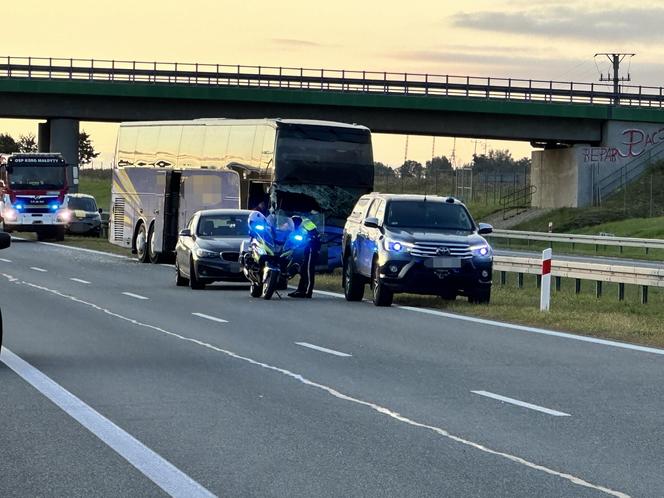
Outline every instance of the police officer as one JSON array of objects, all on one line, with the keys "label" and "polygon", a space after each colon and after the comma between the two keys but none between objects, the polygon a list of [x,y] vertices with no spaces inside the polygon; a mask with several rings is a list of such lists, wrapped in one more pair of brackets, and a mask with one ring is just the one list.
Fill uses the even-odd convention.
[{"label": "police officer", "polygon": [[313,291],[315,279],[315,269],[321,245],[319,232],[315,224],[311,220],[297,216],[293,216],[292,219],[296,230],[303,234],[307,243],[304,252],[303,260],[300,266],[300,278],[297,290],[288,294],[290,298],[311,298]]}]

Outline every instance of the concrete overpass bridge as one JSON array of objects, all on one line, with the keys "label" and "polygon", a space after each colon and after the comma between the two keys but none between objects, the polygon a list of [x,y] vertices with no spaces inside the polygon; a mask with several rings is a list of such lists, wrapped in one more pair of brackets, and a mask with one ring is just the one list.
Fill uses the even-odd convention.
[{"label": "concrete overpass bridge", "polygon": [[269,116],[323,119],[362,123],[376,132],[528,141],[545,149],[533,153],[533,181],[539,189],[534,202],[540,206],[585,205],[592,201],[592,185],[664,141],[664,99],[662,87],[621,86],[617,95],[611,86],[601,84],[382,72],[206,64],[19,57],[0,57],[0,117],[45,119],[39,130],[40,150],[58,150],[75,163],[79,120],[110,122],[211,117],[259,118]]}]

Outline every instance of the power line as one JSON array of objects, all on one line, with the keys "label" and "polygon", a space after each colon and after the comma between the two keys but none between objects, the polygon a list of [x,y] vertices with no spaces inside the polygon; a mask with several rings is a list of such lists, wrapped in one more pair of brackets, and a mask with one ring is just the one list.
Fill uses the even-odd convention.
[{"label": "power line", "polygon": [[607,72],[606,77],[604,74],[600,74],[600,81],[613,82],[614,92],[614,105],[620,105],[620,82],[625,81],[631,81],[631,76],[628,68],[628,73],[626,77],[620,76],[619,72],[621,64],[625,58],[629,57],[630,65],[631,68],[631,58],[637,54],[632,53],[595,53],[595,64],[597,56],[606,56],[612,64],[613,74],[611,72]]}]

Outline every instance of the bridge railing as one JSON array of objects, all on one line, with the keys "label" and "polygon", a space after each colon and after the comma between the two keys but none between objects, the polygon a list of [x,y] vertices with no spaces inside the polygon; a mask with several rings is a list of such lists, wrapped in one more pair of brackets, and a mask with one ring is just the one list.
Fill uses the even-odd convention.
[{"label": "bridge railing", "polygon": [[[575,103],[609,105],[614,103],[616,97],[611,86],[606,84],[482,77],[327,69],[164,62],[126,61],[91,59],[24,57],[3,56],[0,60],[0,78],[57,79],[153,83],[219,86],[240,86],[369,93],[459,97],[555,103]],[[620,89],[620,105],[661,108],[664,100],[662,87],[622,85]]]}]

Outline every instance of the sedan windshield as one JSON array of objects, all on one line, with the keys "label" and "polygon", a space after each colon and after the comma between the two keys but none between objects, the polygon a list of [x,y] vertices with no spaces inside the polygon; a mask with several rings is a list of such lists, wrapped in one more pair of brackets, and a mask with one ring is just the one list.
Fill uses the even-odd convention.
[{"label": "sedan windshield", "polygon": [[206,215],[201,217],[198,224],[197,235],[204,237],[241,237],[245,236],[249,233],[248,224],[248,218],[246,214],[220,214],[216,215]]},{"label": "sedan windshield", "polygon": [[465,208],[461,205],[438,202],[416,201],[392,201],[388,205],[386,224],[393,227],[416,228],[461,231],[472,231],[474,226],[471,217]]},{"label": "sedan windshield", "polygon": [[97,212],[97,206],[95,201],[93,198],[89,198],[83,197],[84,198],[70,197],[67,205],[69,209],[76,210],[81,210],[89,212]]}]

